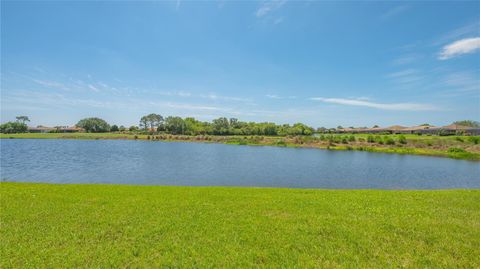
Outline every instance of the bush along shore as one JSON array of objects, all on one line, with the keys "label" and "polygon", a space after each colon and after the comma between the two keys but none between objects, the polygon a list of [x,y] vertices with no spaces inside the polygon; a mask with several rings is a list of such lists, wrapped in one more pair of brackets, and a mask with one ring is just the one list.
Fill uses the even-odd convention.
[{"label": "bush along shore", "polygon": [[227,136],[205,135],[190,136],[186,135],[156,134],[140,134],[128,132],[117,132],[115,133],[33,133],[11,134],[0,134],[0,138],[7,139],[23,138],[40,139],[122,139],[156,141],[175,141],[196,142],[219,143],[241,145],[255,145],[289,147],[302,147],[335,150],[353,150],[389,153],[423,155],[445,157],[467,160],[480,161],[480,136],[429,136],[407,135],[386,135],[348,134],[344,135],[338,134],[324,134],[312,136]]}]

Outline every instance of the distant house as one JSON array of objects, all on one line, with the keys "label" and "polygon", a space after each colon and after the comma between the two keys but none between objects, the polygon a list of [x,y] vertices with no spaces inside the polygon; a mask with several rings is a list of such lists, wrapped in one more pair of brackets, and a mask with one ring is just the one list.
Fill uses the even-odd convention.
[{"label": "distant house", "polygon": [[397,125],[393,125],[395,126],[392,126],[385,128],[386,131],[392,134],[398,134],[407,133],[409,132],[405,130],[408,128],[403,126]]},{"label": "distant house", "polygon": [[36,126],[38,127],[28,127],[27,131],[31,133],[47,133],[51,132],[56,131],[56,128],[50,127],[40,126]]},{"label": "distant house", "polygon": [[452,135],[462,133],[460,134],[475,135],[480,135],[480,128],[476,127],[465,126],[456,124],[452,124],[438,128],[440,129],[439,132],[441,132],[443,134],[450,134]]},{"label": "distant house", "polygon": [[414,134],[437,134],[441,128],[429,125],[419,125],[421,126],[417,126],[409,127],[403,130],[407,133]]},{"label": "distant house", "polygon": [[362,133],[375,134],[382,133],[387,131],[386,128],[376,127],[372,128],[363,129]]},{"label": "distant house", "polygon": [[79,132],[84,132],[85,130],[85,129],[78,127],[75,126],[71,127],[62,127],[57,130],[60,132],[68,133]]},{"label": "distant house", "polygon": [[66,126],[54,127],[38,126],[36,127],[28,127],[27,131],[31,133],[49,133],[53,132],[66,133],[83,132],[86,131],[82,128],[76,127],[77,126],[70,127]]},{"label": "distant house", "polygon": [[335,130],[335,132],[340,133],[377,133],[386,132],[386,129],[384,128],[339,128]]},{"label": "distant house", "polygon": [[337,133],[354,133],[377,134],[385,133],[396,134],[421,134],[444,135],[453,135],[457,134],[474,135],[480,135],[480,128],[474,127],[465,126],[456,124],[450,124],[450,125],[439,127],[428,125],[423,125],[410,127],[406,127],[398,125],[393,125],[393,126],[381,128],[382,127],[368,128],[339,128],[334,131]]}]

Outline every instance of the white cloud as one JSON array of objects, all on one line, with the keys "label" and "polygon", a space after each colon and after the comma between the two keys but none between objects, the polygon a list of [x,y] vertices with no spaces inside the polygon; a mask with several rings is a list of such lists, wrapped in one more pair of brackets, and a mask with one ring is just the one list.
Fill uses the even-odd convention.
[{"label": "white cloud", "polygon": [[281,23],[285,20],[284,19],[283,17],[279,18],[278,18],[273,21],[274,24],[276,25]]},{"label": "white cloud", "polygon": [[379,17],[383,20],[385,20],[395,16],[399,14],[404,12],[404,11],[408,10],[409,7],[407,6],[397,6],[388,10],[383,14]]},{"label": "white cloud", "polygon": [[59,89],[67,91],[70,91],[71,89],[62,83],[61,83],[54,81],[44,80],[36,79],[32,79],[34,82],[42,86],[50,88]]},{"label": "white cloud", "polygon": [[286,0],[275,0],[271,1],[267,1],[262,3],[260,7],[256,10],[255,15],[259,18],[264,16],[273,11],[282,7],[286,2]]},{"label": "white cloud", "polygon": [[385,110],[390,110],[411,111],[420,111],[437,110],[437,108],[432,105],[428,104],[408,103],[377,103],[363,100],[355,99],[333,98],[314,97],[309,100],[321,101],[321,102],[337,104],[343,105],[358,106],[368,107]]},{"label": "white cloud", "polygon": [[395,82],[399,84],[408,84],[418,82],[422,80],[423,78],[417,70],[413,69],[407,69],[395,72],[386,75]]},{"label": "white cloud", "polygon": [[478,34],[478,30],[480,27],[480,21],[475,21],[471,23],[464,26],[451,31],[444,35],[439,38],[432,43],[436,46],[450,42],[457,39],[466,38],[469,36],[476,35]]},{"label": "white cloud", "polygon": [[448,45],[444,46],[437,59],[444,60],[464,54],[474,53],[476,51],[480,50],[480,37],[475,37],[477,38],[467,38],[456,41]]},{"label": "white cloud", "polygon": [[407,69],[392,73],[391,72],[388,76],[388,77],[395,78],[403,77],[413,75],[417,73],[418,72],[414,69]]},{"label": "white cloud", "polygon": [[93,85],[91,83],[90,85],[89,83],[88,88],[96,92],[99,92],[99,89]]},{"label": "white cloud", "polygon": [[266,96],[267,98],[276,99],[280,99],[282,98],[277,95],[275,95],[267,94]]},{"label": "white cloud", "polygon": [[296,96],[281,96],[269,94],[265,95],[267,98],[274,99],[296,99]]},{"label": "white cloud", "polygon": [[403,65],[410,64],[416,61],[416,60],[421,57],[419,55],[409,54],[410,55],[405,55],[397,58],[392,61],[393,64],[396,65]]},{"label": "white cloud", "polygon": [[[195,105],[189,104],[180,103],[176,103],[166,102],[168,103],[163,103],[164,105],[165,106],[176,109],[196,110],[222,110],[222,109],[218,107],[208,106]],[[156,103],[152,103],[152,102],[149,104],[156,105],[158,104]]]},{"label": "white cloud", "polygon": [[457,72],[449,74],[446,77],[443,81],[449,87],[461,92],[480,92],[480,80],[478,75],[470,71],[464,71],[462,72]]}]

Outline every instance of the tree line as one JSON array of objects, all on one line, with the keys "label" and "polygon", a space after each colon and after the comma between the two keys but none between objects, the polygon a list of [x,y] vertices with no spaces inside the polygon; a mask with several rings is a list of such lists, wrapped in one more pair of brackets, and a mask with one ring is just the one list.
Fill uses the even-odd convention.
[{"label": "tree line", "polygon": [[[198,120],[192,117],[188,117],[184,118],[176,116],[163,117],[162,115],[151,113],[140,118],[139,125],[129,127],[128,131],[132,131],[147,133],[160,133],[188,135],[268,135],[272,136],[281,135],[310,135],[314,132],[313,128],[301,123],[279,125],[274,123],[268,122],[257,123],[255,122],[244,122],[234,118],[219,117],[210,122]],[[127,127],[121,126],[119,127],[115,125],[110,126],[106,121],[98,118],[88,118],[78,121],[77,126],[83,128],[88,132],[127,131]]]},{"label": "tree line", "polygon": [[[277,124],[269,122],[246,122],[233,118],[220,117],[211,121],[201,121],[191,117],[184,118],[176,116],[172,116],[164,117],[159,114],[151,113],[140,118],[138,126],[131,126],[128,128],[124,126],[111,125],[101,118],[95,117],[81,119],[75,126],[82,128],[87,132],[130,132],[151,134],[158,133],[189,135],[259,135],[274,136],[297,135],[312,135],[315,131],[315,129],[302,123],[288,124]],[[17,116],[16,121],[4,123],[0,125],[0,131],[3,133],[18,133],[27,132],[28,128],[26,123],[30,121],[29,116]],[[465,120],[454,122],[456,124],[479,128],[480,122]],[[335,132],[336,129],[328,129],[320,127],[315,132],[322,133]]]}]

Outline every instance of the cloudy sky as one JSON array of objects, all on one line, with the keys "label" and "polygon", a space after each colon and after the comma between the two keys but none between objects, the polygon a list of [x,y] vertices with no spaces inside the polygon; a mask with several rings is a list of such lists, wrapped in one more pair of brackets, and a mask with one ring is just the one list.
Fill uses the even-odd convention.
[{"label": "cloudy sky", "polygon": [[304,122],[316,127],[390,125],[396,124],[411,125],[426,123],[444,125],[456,120],[480,118],[480,2],[340,2],[286,1],[236,2],[222,1],[200,2],[182,1],[160,2],[10,2],[1,1],[1,122],[13,120],[16,115],[29,115],[32,125],[73,125],[82,117],[98,116],[115,125],[135,125],[143,114],[154,112],[164,115],[192,116],[204,120],[225,116],[247,121],[270,121],[280,123]]}]

